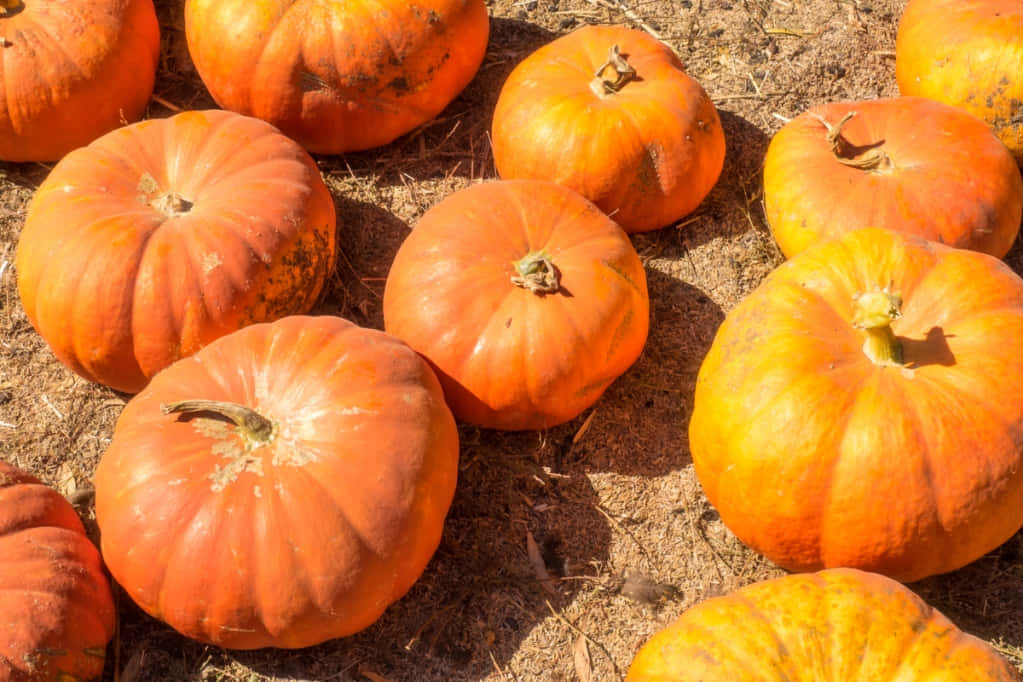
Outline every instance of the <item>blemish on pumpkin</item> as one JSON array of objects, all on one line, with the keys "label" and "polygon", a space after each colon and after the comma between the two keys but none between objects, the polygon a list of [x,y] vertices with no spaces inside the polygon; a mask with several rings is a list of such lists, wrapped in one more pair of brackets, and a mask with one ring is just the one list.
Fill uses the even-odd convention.
[{"label": "blemish on pumpkin", "polygon": [[211,252],[204,255],[201,266],[204,273],[208,275],[212,270],[220,266],[223,262],[218,253],[214,252]]},{"label": "blemish on pumpkin", "polygon": [[213,483],[210,489],[214,492],[220,492],[229,484],[235,482],[242,473],[250,472],[258,476],[263,476],[262,457],[239,451],[238,447],[232,448],[218,448],[214,446],[213,453],[218,455],[231,457],[232,461],[223,466],[219,466],[208,477]]}]

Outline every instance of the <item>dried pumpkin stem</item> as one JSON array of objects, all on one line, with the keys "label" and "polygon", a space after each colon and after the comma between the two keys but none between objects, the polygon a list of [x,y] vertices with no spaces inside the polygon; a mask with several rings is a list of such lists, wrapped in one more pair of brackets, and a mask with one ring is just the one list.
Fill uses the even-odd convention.
[{"label": "dried pumpkin stem", "polygon": [[904,366],[903,350],[902,346],[891,328],[891,323],[901,316],[901,296],[886,289],[858,295],[854,300],[854,315],[852,324],[863,331],[865,337],[863,351],[872,362],[879,366]]},{"label": "dried pumpkin stem", "polygon": [[0,0],[0,17],[8,16],[21,10],[24,8],[22,0]]},{"label": "dried pumpkin stem", "polygon": [[189,414],[210,413],[233,422],[244,434],[247,438],[256,443],[267,443],[271,441],[276,431],[273,422],[251,408],[235,403],[224,401],[193,399],[161,404],[161,411],[165,414],[182,413]]},{"label": "dried pumpkin stem", "polygon": [[[591,89],[598,95],[603,97],[619,92],[626,84],[634,79],[637,75],[636,71],[621,54],[619,46],[615,44],[610,49],[608,58],[597,70],[594,78],[590,84]],[[604,73],[609,68],[613,69],[615,76],[614,80],[604,79]]]},{"label": "dried pumpkin stem", "polygon": [[837,161],[845,165],[865,171],[886,171],[891,169],[894,165],[888,154],[879,146],[871,146],[860,154],[842,135],[842,131],[851,119],[857,115],[857,111],[850,111],[841,118],[837,124],[832,125],[819,114],[811,113],[811,115],[823,124],[827,131],[825,139]]},{"label": "dried pumpkin stem", "polygon": [[527,289],[537,295],[543,295],[557,292],[559,288],[559,273],[548,254],[543,250],[531,252],[513,264],[516,274],[511,277],[511,282],[515,285]]}]

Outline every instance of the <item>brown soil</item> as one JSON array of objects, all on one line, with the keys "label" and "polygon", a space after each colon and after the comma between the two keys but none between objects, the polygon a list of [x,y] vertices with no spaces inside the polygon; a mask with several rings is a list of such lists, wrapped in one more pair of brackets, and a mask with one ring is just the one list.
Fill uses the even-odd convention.
[{"label": "brown soil", "polygon": [[[696,372],[723,316],[782,259],[765,225],[761,204],[761,164],[768,140],[785,120],[823,101],[894,96],[894,33],[904,0],[490,0],[493,37],[478,77],[437,119],[383,149],[318,159],[343,225],[338,269],[319,312],[342,314],[360,324],[381,328],[381,294],[391,258],[414,221],[441,198],[477,179],[495,177],[488,139],[490,116],[502,82],[514,65],[542,43],[583,24],[620,23],[653,31],[679,53],[689,73],[703,84],[720,111],[729,147],[725,169],[714,191],[694,214],[677,225],[632,238],[647,268],[652,304],[651,335],[642,357],[595,406],[572,423],[541,433],[498,433],[463,427],[460,482],[441,546],[420,582],[374,626],[353,637],[298,651],[228,652],[189,641],[142,613],[122,594],[120,631],[110,651],[104,680],[145,681],[224,680],[383,680],[402,681],[619,680],[640,645],[692,603],[783,572],[742,545],[722,524],[695,480],[685,437]],[[59,365],[27,321],[18,299],[12,260],[27,203],[51,165],[0,164],[0,455],[69,494],[88,486],[126,396],[86,382]],[[958,572],[917,583],[913,588],[963,628],[992,643],[1018,666],[1023,666],[1023,536],[1018,535],[1003,547]],[[182,0],[157,0],[163,33],[163,59],[150,117],[214,105],[191,65],[183,39]],[[550,591],[540,582],[528,549],[534,541],[547,571],[560,578]],[[94,533],[92,500],[80,495],[82,513]],[[1007,260],[1023,273],[1023,253],[1016,247]]]}]

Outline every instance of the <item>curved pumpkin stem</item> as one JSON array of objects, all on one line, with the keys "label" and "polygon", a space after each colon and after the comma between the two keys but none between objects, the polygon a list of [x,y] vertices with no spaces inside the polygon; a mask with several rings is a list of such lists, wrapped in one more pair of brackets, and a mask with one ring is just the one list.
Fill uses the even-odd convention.
[{"label": "curved pumpkin stem", "polygon": [[854,298],[854,309],[853,326],[863,330],[865,337],[863,351],[872,362],[879,366],[904,366],[903,348],[891,328],[890,324],[901,316],[901,295],[891,292],[887,287],[882,290],[861,294]]},{"label": "curved pumpkin stem", "polygon": [[844,115],[837,124],[832,125],[820,115],[813,112],[809,114],[824,125],[827,131],[825,138],[837,161],[845,165],[865,171],[888,171],[894,167],[892,160],[882,148],[879,143],[862,147],[856,147],[850,144],[841,134],[843,129],[853,117],[857,116],[857,111],[850,111]]},{"label": "curved pumpkin stem", "polygon": [[[611,46],[607,60],[597,69],[594,79],[590,84],[591,89],[600,96],[607,96],[618,92],[629,82],[636,78],[637,72],[621,54],[619,46],[616,44]],[[609,67],[613,69],[615,74],[615,80],[606,80],[603,75]]]},{"label": "curved pumpkin stem", "polygon": [[276,432],[274,423],[251,408],[235,403],[220,401],[195,399],[172,402],[161,405],[161,410],[164,414],[181,413],[190,414],[209,413],[228,420],[234,423],[250,441],[256,444],[266,444],[272,440]]},{"label": "curved pumpkin stem", "polygon": [[544,295],[557,292],[560,286],[559,282],[560,276],[549,255],[544,251],[535,251],[528,254],[514,264],[516,274],[511,277],[511,282],[515,285],[527,289],[537,295]]},{"label": "curved pumpkin stem", "polygon": [[7,16],[10,16],[24,9],[24,5],[22,0],[0,0],[0,18]]}]

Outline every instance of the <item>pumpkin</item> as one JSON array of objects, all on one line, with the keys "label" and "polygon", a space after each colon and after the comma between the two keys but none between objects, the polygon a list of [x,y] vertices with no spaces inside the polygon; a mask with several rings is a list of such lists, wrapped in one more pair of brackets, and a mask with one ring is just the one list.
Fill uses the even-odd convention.
[{"label": "pumpkin", "polygon": [[962,631],[908,588],[882,575],[851,569],[838,568],[807,574],[789,575],[748,585],[729,594],[704,600],[681,614],[677,620],[654,635],[636,654],[627,673],[626,682],[731,682],[753,680],[760,682],[817,682],[821,680],[841,680],[845,682],[878,682],[890,680],[927,680],[931,682],[1014,682],[1023,679],[988,643]]},{"label": "pumpkin", "polygon": [[7,682],[73,682],[97,679],[103,671],[106,647],[113,636],[115,627],[115,607],[109,580],[103,570],[99,552],[86,535],[83,525],[71,504],[55,490],[45,485],[39,479],[0,460],[0,637],[0,680]]},{"label": "pumpkin", "polygon": [[1023,430],[1023,280],[998,258],[879,228],[864,228],[806,250],[773,271],[758,287],[726,315],[698,372],[688,440],[697,477],[725,525],[743,542],[785,568],[800,572],[847,565],[909,581],[957,569],[1002,544],[1023,526],[1023,458],[1019,437]]},{"label": "pumpkin", "polygon": [[764,205],[768,225],[783,254],[789,258],[814,243],[864,227],[880,227],[917,235],[956,247],[977,250],[1002,258],[1016,239],[1023,213],[1023,179],[1009,152],[981,120],[954,107],[920,97],[901,97],[853,102],[835,102],[817,106],[787,122],[771,139],[763,165]]},{"label": "pumpkin", "polygon": [[453,497],[457,473],[459,435],[430,366],[404,344],[381,331],[362,328],[339,317],[290,316],[274,322],[256,324],[227,335],[164,370],[125,406],[95,473],[96,507],[103,555],[114,578],[141,608],[190,638],[228,648],[303,647],[356,632],[370,625],[418,579],[439,544],[444,519]]},{"label": "pumpkin", "polygon": [[16,254],[19,293],[27,316],[60,361],[87,379],[129,392],[138,392],[155,372],[217,338],[244,325],[308,311],[317,300],[334,262],[336,217],[332,199],[312,158],[298,145],[264,121],[214,109],[141,122],[113,131],[62,159],[37,190],[30,203]]},{"label": "pumpkin", "polygon": [[987,122],[1016,158],[1017,163],[1023,165],[1023,5],[1017,0],[910,0],[905,6],[898,25],[895,49],[895,75],[900,94],[923,96],[962,108]]},{"label": "pumpkin", "polygon": [[314,153],[333,154],[381,146],[435,118],[471,81],[482,62],[489,37],[489,19],[485,0],[394,0],[323,2],[316,0],[187,0],[184,8],[187,45],[200,78],[220,107],[269,121]]},{"label": "pumpkin", "polygon": [[628,232],[643,232],[663,227],[691,213],[713,188],[722,170],[725,154],[725,139],[718,113],[702,86],[685,72],[681,62],[671,48],[642,31],[616,26],[590,25],[578,29],[539,48],[516,66],[502,86],[493,117],[492,138],[495,167],[502,178],[548,180],[567,186],[597,204]]},{"label": "pumpkin", "polygon": [[436,370],[455,418],[478,426],[507,430],[543,429],[571,420],[595,402],[612,382],[636,361],[645,343],[649,322],[649,303],[644,269],[626,233],[589,201],[565,187],[547,181],[494,181],[469,186],[450,195],[424,214],[397,251],[386,281],[383,301],[384,327],[424,356]]},{"label": "pumpkin", "polygon": [[11,161],[53,161],[128,121],[140,119],[152,94],[159,57],[159,26],[152,0],[0,0],[0,47],[3,51],[3,70],[0,81],[0,159]]}]

